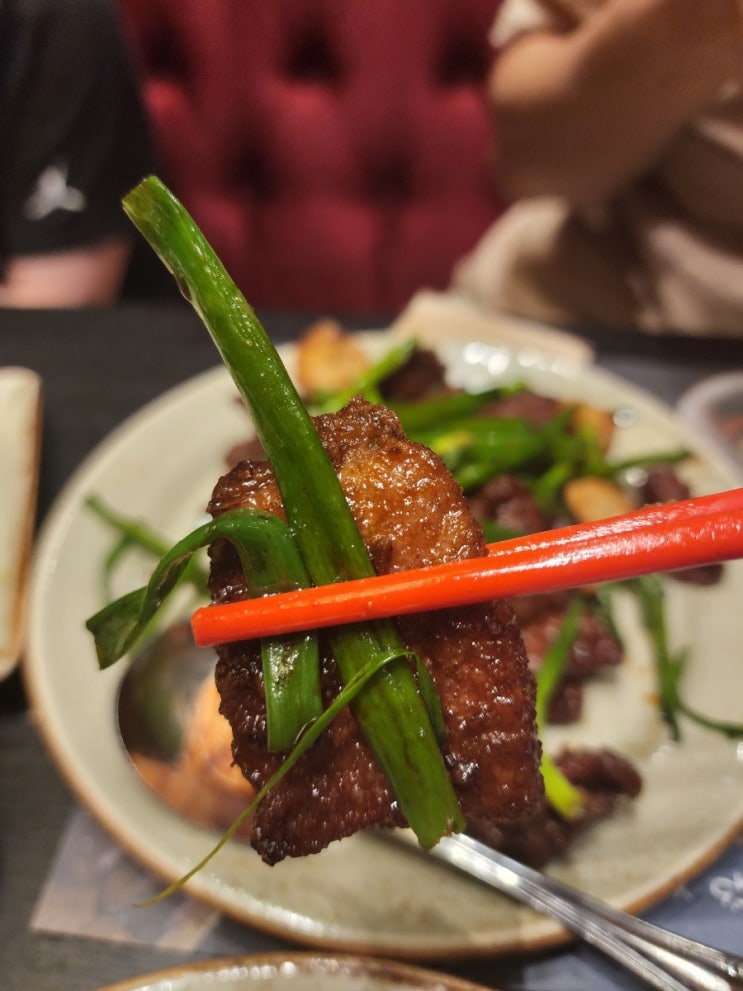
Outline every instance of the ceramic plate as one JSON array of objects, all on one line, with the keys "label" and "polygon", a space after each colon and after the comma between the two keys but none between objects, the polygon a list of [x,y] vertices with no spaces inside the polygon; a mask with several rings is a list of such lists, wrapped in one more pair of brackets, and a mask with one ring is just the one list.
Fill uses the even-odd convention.
[{"label": "ceramic plate", "polygon": [[[33,708],[52,755],[80,799],[127,850],[165,879],[176,879],[210,849],[217,836],[174,813],[145,788],[120,745],[113,716],[121,665],[99,673],[92,643],[82,624],[102,603],[101,564],[111,545],[111,534],[82,504],[92,493],[176,539],[193,527],[223,466],[226,449],[245,438],[250,426],[221,367],[185,383],[142,410],[107,439],[70,480],[47,519],[39,542],[31,593],[30,647],[25,671]],[[337,842],[319,855],[266,867],[245,844],[229,844],[189,885],[193,894],[243,922],[311,947],[427,960],[534,949],[564,938],[558,926],[413,851],[368,834]],[[590,688],[584,721],[563,735],[580,742],[614,747],[635,760],[645,780],[644,793],[628,810],[588,833],[552,871],[562,879],[603,899],[632,910],[655,901],[707,864],[743,824],[743,747],[688,725],[680,745],[669,743],[653,702],[654,683],[648,651],[627,603],[628,658],[619,671]],[[690,437],[667,408],[631,386],[594,367],[579,366],[536,350],[516,352],[486,343],[438,343],[452,380],[476,389],[507,379],[525,380],[544,393],[585,401],[617,411],[617,458],[689,445]],[[699,709],[726,719],[742,719],[740,658],[743,561],[727,565],[723,584],[710,589],[671,583],[668,606],[673,640],[688,647],[690,659],[686,688]],[[687,477],[696,495],[741,484],[729,464],[700,455],[687,464]],[[134,562],[121,577],[122,591],[144,583],[150,569]],[[384,334],[364,338],[377,353],[390,343]],[[282,352],[291,370],[292,349]]]},{"label": "ceramic plate", "polygon": [[308,954],[267,954],[204,962],[167,970],[107,986],[99,991],[187,991],[218,988],[222,991],[250,991],[254,988],[277,991],[389,991],[485,991],[472,983],[409,965],[353,956],[325,957]]}]

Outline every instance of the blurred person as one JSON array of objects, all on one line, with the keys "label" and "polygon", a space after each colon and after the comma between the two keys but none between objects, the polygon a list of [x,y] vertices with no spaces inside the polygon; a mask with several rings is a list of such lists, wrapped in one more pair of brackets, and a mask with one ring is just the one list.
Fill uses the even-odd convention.
[{"label": "blurred person", "polygon": [[453,287],[487,306],[563,325],[637,328],[647,332],[743,335],[743,2],[733,0],[504,0],[492,29],[496,54],[488,85],[494,119],[496,175],[500,190],[512,204],[453,274]]},{"label": "blurred person", "polygon": [[122,209],[121,197],[154,167],[152,143],[114,0],[0,0],[0,305],[24,307],[68,307],[112,304],[118,296],[128,267],[134,232]]}]

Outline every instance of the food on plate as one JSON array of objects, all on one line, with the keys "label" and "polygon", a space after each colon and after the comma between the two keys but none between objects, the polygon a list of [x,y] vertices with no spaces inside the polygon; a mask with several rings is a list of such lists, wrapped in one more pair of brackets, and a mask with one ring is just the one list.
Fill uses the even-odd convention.
[{"label": "food on plate", "polygon": [[[362,367],[355,343],[331,324],[315,328],[298,355],[306,397],[300,398],[259,323],[177,201],[156,181],[146,181],[127,198],[127,210],[174,273],[211,332],[254,422],[257,438],[230,456],[234,463],[215,488],[209,509],[215,520],[181,542],[161,560],[148,587],[128,595],[89,620],[103,667],[131,649],[200,544],[211,544],[210,592],[216,602],[482,555],[488,540],[556,525],[574,512],[592,519],[623,495],[619,467],[606,461],[612,433],[609,414],[533,393],[517,383],[474,396],[449,386],[437,355],[404,341],[375,365]],[[315,852],[333,840],[370,826],[410,825],[424,847],[465,826],[537,860],[563,850],[579,831],[639,792],[640,780],[623,756],[602,751],[541,756],[536,723],[543,718],[576,718],[582,682],[597,668],[618,663],[622,653],[602,597],[592,588],[568,595],[536,597],[518,609],[504,601],[372,622],[220,646],[217,679],[222,711],[231,724],[234,758],[257,792],[249,807],[252,842],[267,863]],[[301,716],[285,686],[299,676],[318,689],[307,694],[311,715]],[[348,370],[326,378],[328,346],[349,357]],[[571,482],[584,476],[597,480],[581,492],[580,507],[566,496]],[[540,682],[548,669],[553,686],[537,707],[531,666]],[[270,577],[264,563],[279,559],[279,545],[290,552]],[[238,531],[247,520],[253,534],[248,542]],[[554,782],[570,802],[557,802]],[[663,465],[686,455],[676,451]]]},{"label": "food on plate", "polygon": [[[228,721],[220,716],[213,718],[213,714],[219,711],[219,696],[215,681],[208,677],[196,695],[193,714],[184,748],[184,771],[194,780],[207,780],[225,793],[232,796],[244,806],[252,796],[252,789],[231,757],[231,733]],[[228,825],[241,809],[236,809],[234,815],[224,825]]]},{"label": "food on plate", "polygon": [[[616,425],[612,413],[581,402],[569,402],[537,393],[518,381],[472,396],[448,384],[445,366],[434,351],[418,346],[411,352],[398,351],[400,360],[392,370],[386,357],[379,361],[380,375],[364,370],[357,381],[375,383],[367,395],[380,398],[398,412],[412,437],[424,441],[440,454],[465,489],[469,505],[489,540],[542,531],[567,523],[595,520],[624,513],[645,504],[689,498],[690,491],[677,472],[677,465],[687,459],[689,452],[676,450],[636,458],[630,465],[613,463],[609,456]],[[607,608],[609,592],[588,588],[567,592],[521,597],[513,601],[532,669],[538,671],[548,646],[556,640],[570,603],[579,598],[581,609],[574,640],[567,651],[560,679],[549,704],[549,721],[563,724],[576,721],[581,716],[585,682],[622,662],[624,649]],[[321,381],[304,380],[308,406],[332,408],[356,387],[347,381],[335,396],[328,396]],[[673,573],[673,579],[709,584],[721,578],[722,565],[711,565]],[[313,332],[298,341],[298,356],[316,347]],[[624,476],[628,468],[640,473],[641,484],[627,485]],[[650,594],[647,582],[642,594]],[[241,456],[238,448],[230,456]]]},{"label": "food on plate", "polygon": [[[228,722],[219,712],[219,697],[214,679],[208,676],[195,695],[182,749],[174,761],[164,761],[145,752],[146,748],[128,747],[128,751],[138,772],[149,787],[172,807],[190,819],[207,826],[228,829],[238,818],[254,796],[254,791],[234,762],[231,751],[232,733]],[[236,834],[240,839],[249,837],[249,824],[240,827]]]},{"label": "food on plate", "polygon": [[632,510],[634,502],[612,481],[604,478],[585,477],[572,479],[564,485],[563,494],[565,504],[572,518],[579,522],[590,522],[624,514]]},{"label": "food on plate", "polygon": [[[347,700],[362,732],[346,753],[354,756],[360,752],[362,737],[373,756],[377,783],[383,781],[384,799],[374,781],[353,775],[339,776],[350,810],[370,801],[386,811],[360,820],[364,824],[392,819],[410,826],[423,846],[432,846],[443,835],[466,826],[455,787],[471,778],[471,801],[487,814],[488,802],[497,801],[499,815],[512,819],[529,811],[542,792],[533,687],[518,631],[508,607],[495,606],[480,620],[478,632],[493,654],[499,637],[508,643],[502,672],[488,671],[487,678],[499,677],[498,688],[487,693],[507,704],[498,708],[504,727],[490,735],[504,756],[499,789],[477,771],[465,732],[457,742],[470,764],[456,758],[448,768],[445,736],[451,730],[436,694],[433,676],[389,620],[332,629],[327,635],[343,688],[309,726],[296,722],[297,744],[262,784],[252,805],[257,816],[314,745],[318,755],[327,750],[328,725],[348,718]],[[274,347],[186,212],[158,180],[146,180],[125,199],[125,208],[160,253],[202,315],[249,410],[276,480],[285,526],[280,539],[294,551],[287,578],[300,584],[321,584],[373,575],[374,565],[353,510],[326,448]],[[194,546],[186,537],[158,567],[148,588],[131,593],[88,620],[103,666],[129,651],[185,568]],[[285,678],[322,664],[322,657],[305,650],[307,638],[263,638],[260,648],[265,701],[265,744],[268,748],[273,718],[292,711],[292,700],[282,692]],[[262,844],[263,858],[272,863],[291,852],[310,852],[292,832],[292,816],[281,814],[282,835],[270,835]],[[403,458],[404,436],[394,432],[388,439],[388,470],[397,462],[401,480],[407,479],[407,516],[410,521],[415,486]],[[357,446],[347,426],[337,432],[337,450],[355,470],[348,478],[363,478]],[[386,507],[386,471],[373,480],[378,502],[369,502],[370,521],[376,515],[375,529],[382,531]],[[269,592],[269,587],[251,588],[252,559],[242,539],[231,535],[248,592]],[[262,530],[276,529],[277,515],[251,507],[237,510]],[[458,717],[486,723],[489,715],[471,696]],[[483,535],[471,520],[469,553],[484,552]],[[461,496],[444,521],[469,517]],[[436,474],[450,497],[457,491],[442,466]],[[472,636],[451,616],[449,636]],[[268,542],[250,546],[263,559],[274,554]],[[272,667],[270,653],[278,640],[283,668]],[[302,793],[311,803],[322,790],[315,786]],[[233,734],[251,714],[238,711]],[[358,829],[336,823],[336,836]],[[454,697],[467,683],[459,681],[450,688]],[[333,812],[340,821],[349,812],[341,807]],[[262,842],[260,831],[253,830],[257,846]],[[216,520],[235,518],[229,510]],[[413,509],[412,521],[416,527],[420,517]],[[454,553],[468,553],[466,542]],[[479,680],[484,688],[497,683]]]},{"label": "food on plate", "polygon": [[492,824],[477,822],[475,831],[479,838],[505,853],[532,866],[542,866],[554,858],[566,853],[575,840],[590,827],[621,809],[627,801],[636,798],[642,790],[641,776],[627,759],[609,749],[566,748],[556,756],[555,765],[570,783],[578,790],[581,800],[579,813],[568,817],[560,814],[545,796],[536,810],[525,822]]},{"label": "food on plate", "polygon": [[[428,437],[445,457],[451,457],[451,437],[473,424],[472,417],[508,424],[515,422],[546,432],[557,421],[561,425],[552,450],[535,449],[534,458],[527,455],[514,472],[497,470],[498,455],[492,462],[493,468],[468,486],[467,501],[475,517],[495,536],[538,532],[567,521],[585,522],[627,512],[654,496],[653,477],[664,478],[669,498],[672,484],[675,498],[689,497],[671,465],[648,466],[645,491],[635,496],[612,477],[583,475],[584,463],[590,460],[603,470],[615,427],[611,413],[582,403],[566,404],[518,385],[495,391],[475,408],[466,408],[464,421],[447,409],[447,400],[454,410],[458,391],[448,384],[444,365],[432,350],[417,346],[408,354],[401,352],[398,366],[380,376],[370,375],[380,398],[412,420],[414,409],[441,401],[443,428],[436,432],[424,419],[417,436]],[[515,824],[469,820],[469,828],[492,844],[536,866],[565,851],[583,831],[641,793],[641,777],[626,757],[606,750],[570,749],[562,750],[555,758],[556,767],[580,794],[579,807],[567,816],[545,795],[530,817]],[[562,660],[560,677],[546,704],[546,719],[553,723],[570,723],[580,719],[585,684],[601,670],[619,665],[623,658],[623,646],[604,609],[590,589],[520,597],[512,602],[532,670],[538,672],[546,654],[558,639],[571,602],[578,597],[583,601],[573,635]],[[562,490],[540,500],[536,494],[539,478],[561,469],[554,452],[569,437],[581,438],[587,451],[570,466],[570,475],[557,476]],[[307,404],[334,405],[322,382],[303,378]],[[298,343],[298,360],[310,368],[314,363],[302,357],[316,348],[316,335],[311,331]],[[461,464],[450,462],[465,484],[474,476],[465,458]],[[354,390],[352,381],[337,385],[341,398]],[[359,381],[369,380],[367,368],[359,373]]]},{"label": "food on plate", "polygon": [[324,319],[315,323],[307,329],[306,338],[308,345],[299,352],[295,376],[298,388],[303,391],[310,387],[314,390],[325,392],[335,392],[360,376],[368,366],[368,360],[365,352],[359,342],[346,332],[339,322],[331,319]]},{"label": "food on plate", "polygon": [[[443,754],[465,817],[493,824],[518,821],[530,815],[541,801],[540,752],[536,736],[534,687],[513,609],[506,601],[399,618],[397,625],[404,645],[425,664],[435,683],[447,729]],[[318,416],[315,422],[378,574],[485,554],[485,542],[458,486],[440,460],[423,446],[406,439],[394,414],[386,408],[354,398],[337,413]],[[253,815],[253,844],[268,862],[318,851],[333,840],[371,826],[405,825],[392,793],[351,712],[347,708],[338,715],[320,740],[267,796]],[[257,644],[246,641],[218,646],[217,684],[222,698],[221,709],[233,727],[235,760],[258,789],[280,765],[283,756],[267,751],[261,660]],[[269,461],[243,461],[218,482],[209,507],[213,515],[248,506],[284,515],[280,495]],[[214,601],[231,601],[248,595],[240,563],[233,547],[222,540],[212,546],[211,594]],[[332,652],[325,640],[322,664],[326,704],[338,693],[340,681]]]}]

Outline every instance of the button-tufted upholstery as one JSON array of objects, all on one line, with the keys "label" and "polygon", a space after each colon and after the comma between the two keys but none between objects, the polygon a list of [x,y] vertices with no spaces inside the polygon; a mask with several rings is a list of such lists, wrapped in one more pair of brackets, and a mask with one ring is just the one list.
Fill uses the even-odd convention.
[{"label": "button-tufted upholstery", "polygon": [[499,0],[120,0],[142,73],[146,100],[161,147],[162,173],[196,218],[245,293],[256,305],[378,313],[399,308],[420,287],[443,288],[455,260],[471,247],[499,210],[488,168],[489,121],[481,88],[491,55],[487,37]]}]

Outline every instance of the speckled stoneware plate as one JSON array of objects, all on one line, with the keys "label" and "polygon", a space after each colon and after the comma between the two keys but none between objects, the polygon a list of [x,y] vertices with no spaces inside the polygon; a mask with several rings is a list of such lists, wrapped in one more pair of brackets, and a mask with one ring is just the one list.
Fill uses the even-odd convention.
[{"label": "speckled stoneware plate", "polygon": [[[101,562],[111,546],[111,532],[85,509],[82,501],[92,493],[176,539],[193,527],[223,466],[224,451],[245,437],[249,427],[226,372],[219,367],[169,392],[116,430],[73,476],[47,520],[38,546],[31,592],[30,642],[25,671],[36,718],[53,756],[78,797],[125,848],[164,879],[177,879],[212,847],[217,835],[178,816],[146,789],[121,748],[114,721],[114,705],[122,667],[98,672],[93,645],[82,624],[101,604]],[[246,845],[231,843],[188,884],[191,893],[245,923],[313,947],[423,960],[502,953],[545,946],[564,938],[558,926],[413,851],[366,834],[333,844],[321,854],[267,868]],[[669,743],[653,702],[653,675],[647,645],[638,632],[629,606],[625,624],[629,647],[625,665],[590,689],[583,722],[561,736],[621,750],[636,762],[645,780],[644,794],[624,813],[592,830],[553,870],[562,880],[629,910],[652,903],[707,864],[743,824],[743,746],[687,725],[682,743]],[[478,389],[508,379],[525,380],[544,393],[586,401],[617,412],[616,456],[665,450],[695,442],[665,406],[605,372],[533,349],[515,352],[489,343],[437,343],[453,381]],[[672,583],[668,604],[673,641],[688,646],[690,659],[686,687],[699,709],[726,719],[743,719],[740,643],[743,632],[743,561],[727,565],[723,584],[710,589]],[[686,465],[686,474],[696,495],[741,484],[730,465],[701,454]],[[142,584],[150,572],[144,561],[121,575],[122,591]],[[389,336],[372,334],[364,339],[377,354],[389,344]],[[290,369],[292,348],[282,352]]]},{"label": "speckled stoneware plate", "polygon": [[371,958],[343,955],[336,957],[319,956],[308,953],[292,954],[268,954],[201,962],[157,972],[107,986],[99,991],[195,991],[218,988],[222,991],[249,991],[253,988],[271,991],[391,991],[485,991],[479,985],[415,966]]}]

